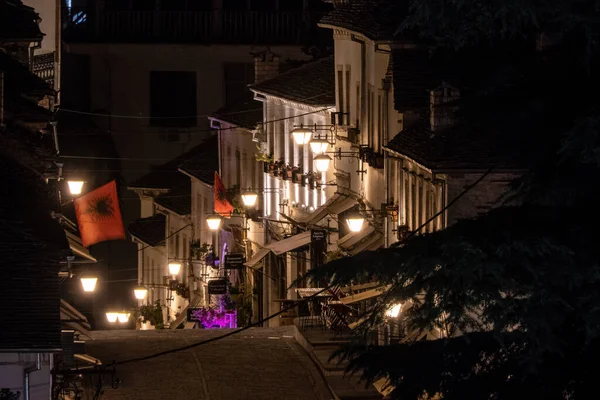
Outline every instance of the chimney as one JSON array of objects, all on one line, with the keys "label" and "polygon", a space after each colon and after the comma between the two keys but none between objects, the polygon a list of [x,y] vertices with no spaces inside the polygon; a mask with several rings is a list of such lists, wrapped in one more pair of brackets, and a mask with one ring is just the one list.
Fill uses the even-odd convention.
[{"label": "chimney", "polygon": [[265,50],[265,51],[254,54],[254,60],[255,76],[254,83],[258,83],[267,79],[273,78],[279,74],[280,62],[280,57],[269,50]]},{"label": "chimney", "polygon": [[443,82],[442,86],[430,91],[430,120],[431,130],[434,131],[442,129],[453,125],[455,121],[454,112],[457,107],[455,103],[460,97],[460,91],[457,89]]}]

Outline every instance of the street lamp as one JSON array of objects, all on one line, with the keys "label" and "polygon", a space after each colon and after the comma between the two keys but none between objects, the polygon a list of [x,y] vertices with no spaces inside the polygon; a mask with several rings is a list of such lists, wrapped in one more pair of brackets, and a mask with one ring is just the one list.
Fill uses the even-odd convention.
[{"label": "street lamp", "polygon": [[246,192],[242,193],[242,199],[245,206],[246,207],[253,207],[256,203],[258,196],[258,194],[254,192]]},{"label": "street lamp", "polygon": [[67,181],[67,182],[71,195],[77,195],[81,194],[83,185],[84,185],[84,181],[70,180]]},{"label": "street lamp", "polygon": [[394,318],[398,317],[399,314],[401,310],[402,304],[400,303],[396,303],[398,304],[395,304],[387,310],[385,314],[387,317]]},{"label": "street lamp", "polygon": [[106,312],[106,317],[109,323],[113,323],[117,321],[119,313],[113,312]]},{"label": "street lamp", "polygon": [[177,262],[169,262],[168,266],[169,270],[169,273],[174,277],[178,275],[181,269],[181,263]]},{"label": "street lamp", "polygon": [[122,312],[118,313],[117,314],[117,318],[119,322],[120,323],[124,323],[128,322],[130,315],[130,313]]},{"label": "street lamp", "polygon": [[313,132],[311,129],[305,128],[302,125],[298,128],[296,128],[291,131],[291,133],[295,141],[298,145],[302,145],[307,144],[311,141]]},{"label": "street lamp", "polygon": [[148,289],[144,286],[141,285],[134,288],[134,294],[136,298],[136,299],[141,300],[145,299],[146,295],[147,297]]},{"label": "street lamp", "polygon": [[362,228],[363,224],[365,220],[364,217],[357,212],[355,212],[350,214],[346,217],[346,221],[349,228],[351,232],[360,232]]},{"label": "street lamp", "polygon": [[311,140],[310,144],[311,150],[312,150],[314,154],[320,154],[325,153],[326,150],[329,145],[329,143],[326,139],[316,138],[318,139]]},{"label": "street lamp", "polygon": [[220,216],[215,214],[210,216],[206,218],[206,221],[210,230],[213,231],[217,231],[220,227],[222,220]]},{"label": "street lamp", "polygon": [[97,283],[98,277],[87,274],[83,274],[80,278],[84,292],[93,292],[95,289]]},{"label": "street lamp", "polygon": [[328,155],[322,154],[320,155],[319,155],[314,158],[315,164],[317,171],[321,172],[325,172],[328,170],[329,164],[332,159]]}]

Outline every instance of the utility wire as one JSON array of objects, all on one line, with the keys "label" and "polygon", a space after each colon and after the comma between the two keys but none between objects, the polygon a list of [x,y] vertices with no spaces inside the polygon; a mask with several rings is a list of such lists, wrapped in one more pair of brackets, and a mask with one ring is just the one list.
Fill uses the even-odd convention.
[{"label": "utility wire", "polygon": [[[110,118],[137,119],[180,119],[203,118],[207,118],[215,116],[215,113],[202,115],[184,116],[177,116],[155,117],[151,116],[129,115],[115,115],[107,113],[98,113],[81,111],[59,107],[57,112],[64,112],[83,115],[107,117]],[[253,109],[217,114],[220,116],[236,115],[259,111],[263,111],[263,107]],[[319,93],[319,94],[307,97],[306,97],[295,102],[301,103],[304,101],[325,96],[329,96],[329,93]]]},{"label": "utility wire", "polygon": [[[286,306],[281,310],[261,320],[225,334],[195,343],[185,346],[168,350],[150,355],[131,359],[117,362],[113,365],[122,365],[144,361],[173,353],[187,350],[220,340],[257,326],[272,319],[289,310],[295,308],[297,304]],[[331,285],[321,290],[302,300],[309,300],[314,298],[331,288]]]},{"label": "utility wire", "polygon": [[[286,306],[281,310],[261,320],[244,327],[222,335],[189,345],[161,352],[146,356],[135,358],[114,363],[114,365],[122,365],[144,361],[173,353],[187,350],[220,340],[257,326],[276,317],[289,310],[299,306],[299,301],[294,304]],[[458,200],[470,191],[490,173],[494,169],[492,167],[473,183],[466,188],[457,196],[445,206],[441,211],[437,213],[426,222],[410,233],[404,241],[414,235],[424,227],[436,217],[440,215],[444,212]],[[310,300],[316,297],[322,293],[332,288],[335,285],[329,285],[329,286],[302,300]]]},{"label": "utility wire", "polygon": [[[171,237],[188,227],[192,225],[191,223],[186,225],[185,226],[178,230],[165,237],[165,238],[160,241],[160,243],[164,242]],[[146,246],[140,248],[138,251],[139,252],[145,249],[151,247],[155,247],[151,245],[146,245]]]}]

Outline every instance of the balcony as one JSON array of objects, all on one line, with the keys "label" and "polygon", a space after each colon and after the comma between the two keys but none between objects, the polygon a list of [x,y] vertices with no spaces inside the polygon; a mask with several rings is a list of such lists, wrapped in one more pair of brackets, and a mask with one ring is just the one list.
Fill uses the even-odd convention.
[{"label": "balcony", "polygon": [[46,53],[33,56],[32,65],[32,72],[45,81],[52,89],[54,86],[55,66],[54,63],[55,53],[51,52],[52,53]]},{"label": "balcony", "polygon": [[300,44],[315,30],[318,16],[302,11],[259,11],[237,10],[173,11],[159,10],[113,10],[77,9],[73,8],[65,18],[65,39],[72,42],[143,42],[192,43],[271,44]]}]

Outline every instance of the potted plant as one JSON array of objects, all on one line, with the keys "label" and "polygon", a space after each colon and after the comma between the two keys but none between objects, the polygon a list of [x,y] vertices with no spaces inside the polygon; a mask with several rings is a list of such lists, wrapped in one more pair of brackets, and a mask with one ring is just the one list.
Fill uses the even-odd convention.
[{"label": "potted plant", "polygon": [[286,166],[286,178],[288,179],[292,179],[293,175],[293,171],[291,166],[287,165]]},{"label": "potted plant", "polygon": [[302,181],[302,176],[303,174],[302,167],[298,166],[292,168],[292,182],[295,183],[301,183]]}]

